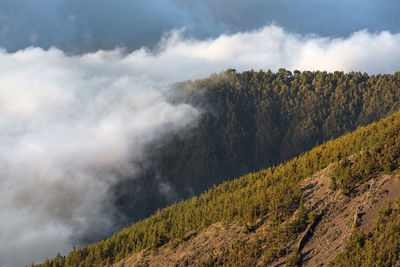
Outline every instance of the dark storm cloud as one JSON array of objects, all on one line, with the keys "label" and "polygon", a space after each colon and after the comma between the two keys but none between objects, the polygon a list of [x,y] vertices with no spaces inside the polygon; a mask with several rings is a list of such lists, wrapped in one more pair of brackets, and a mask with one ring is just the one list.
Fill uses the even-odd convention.
[{"label": "dark storm cloud", "polygon": [[176,0],[179,6],[183,7],[190,12],[195,7],[202,6],[218,25],[224,24],[224,30],[237,31],[241,31],[250,29],[274,22],[290,31],[295,31],[301,33],[313,33],[332,36],[348,35],[355,31],[363,29],[367,29],[371,31],[378,31],[387,30],[396,32],[400,30],[400,21],[397,14],[400,9],[400,2],[395,0],[383,1],[367,0],[363,1],[357,0],[340,0],[336,1],[320,0],[304,0],[300,1],[286,0],[250,0],[246,1],[236,0],[205,0],[201,1],[189,0]]},{"label": "dark storm cloud", "polygon": [[32,0],[19,0],[15,1],[0,1],[0,45],[11,51],[17,50],[32,45],[47,48],[54,46],[70,51],[94,51],[100,49],[107,49],[119,46],[138,47],[154,43],[159,40],[162,33],[176,27],[180,27],[185,24],[185,14],[176,7],[167,1],[153,0],[123,1],[91,0],[87,1],[67,0],[36,1]]},{"label": "dark storm cloud", "polygon": [[326,36],[347,36],[356,30],[367,29],[372,32],[386,30],[393,32],[400,32],[400,21],[397,15],[400,8],[400,1],[344,0],[335,1],[317,0],[291,1],[287,0],[249,0],[245,1],[237,0],[139,0],[135,1],[119,0],[114,1],[106,0],[44,0],[40,1],[30,0],[0,0],[0,46],[13,51],[32,45],[44,48],[55,46],[69,52],[80,52],[95,51],[99,49],[111,49],[117,46],[127,47],[130,51],[143,46],[150,47],[158,42],[163,33],[178,28],[186,28],[185,34],[200,39],[215,37],[223,33],[231,33],[258,28],[271,23],[276,23],[289,31],[301,33],[314,33]]}]

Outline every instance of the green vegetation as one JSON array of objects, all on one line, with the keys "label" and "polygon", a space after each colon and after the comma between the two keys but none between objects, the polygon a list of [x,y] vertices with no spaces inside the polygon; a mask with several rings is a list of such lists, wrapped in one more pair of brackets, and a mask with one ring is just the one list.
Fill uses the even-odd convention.
[{"label": "green vegetation", "polygon": [[378,173],[391,174],[394,170],[398,168],[398,159],[400,156],[400,139],[397,132],[392,132],[387,134],[389,136],[384,136],[375,143],[373,147],[358,154],[354,158],[350,159],[346,158],[336,163],[332,172],[331,182],[330,186],[332,190],[340,189],[345,196],[349,196],[358,184],[371,178]]},{"label": "green vegetation", "polygon": [[[299,184],[303,179],[335,162],[340,161],[336,166],[336,172],[339,187],[348,188],[351,194],[351,188],[365,176],[354,175],[367,169],[363,167],[351,169],[349,176],[343,176],[337,174],[346,173],[346,169],[349,163],[343,164],[349,156],[357,154],[364,155],[372,155],[374,164],[367,176],[376,171],[386,171],[387,153],[390,160],[390,169],[397,167],[400,147],[400,112],[366,127],[362,127],[354,132],[343,136],[335,140],[327,142],[298,157],[294,158],[289,162],[257,172],[248,174],[232,181],[225,182],[196,197],[178,203],[158,211],[152,216],[124,229],[105,240],[89,246],[75,249],[65,257],[57,257],[37,266],[104,266],[118,261],[145,248],[156,248],[169,241],[182,240],[187,232],[195,230],[199,231],[216,222],[223,222],[227,224],[232,222],[253,225],[260,219],[269,219],[272,228],[248,243],[239,242],[232,250],[230,255],[222,259],[210,259],[209,263],[213,265],[234,265],[251,266],[259,255],[264,255],[264,260],[269,261],[278,255],[285,255],[286,251],[280,251],[281,242],[295,238],[298,233],[304,230],[308,221],[312,220],[313,215],[302,208],[302,196]],[[295,251],[290,258],[290,262],[296,265],[302,260]],[[293,224],[283,224],[285,220],[291,218],[295,210],[299,210]]]},{"label": "green vegetation", "polygon": [[301,253],[297,250],[295,250],[288,258],[286,264],[287,267],[292,267],[301,266]]},{"label": "green vegetation", "polygon": [[400,262],[400,202],[398,201],[393,209],[388,202],[388,206],[381,210],[375,220],[373,233],[370,237],[359,230],[352,234],[343,253],[339,254],[330,264],[330,266],[398,266]]},{"label": "green vegetation", "polygon": [[[147,217],[158,209],[179,200],[203,193],[214,185],[245,174],[279,164],[301,154],[317,145],[338,137],[359,127],[386,117],[400,109],[400,74],[370,76],[364,73],[322,72],[292,72],[282,69],[278,73],[248,71],[241,73],[230,70],[206,79],[178,84],[173,101],[190,103],[204,111],[196,127],[187,130],[186,134],[179,133],[164,140],[161,148],[159,143],[149,147],[151,165],[142,172],[141,176],[134,179],[125,179],[115,189],[120,214],[127,215],[129,223]],[[160,182],[173,188],[169,194],[160,193]]]}]

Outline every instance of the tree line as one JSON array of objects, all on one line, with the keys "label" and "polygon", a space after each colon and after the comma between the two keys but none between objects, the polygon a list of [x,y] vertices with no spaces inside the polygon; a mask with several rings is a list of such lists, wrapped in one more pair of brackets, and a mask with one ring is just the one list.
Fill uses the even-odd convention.
[{"label": "tree line", "polygon": [[[247,71],[239,73],[231,68],[219,74],[214,74],[205,79],[175,84],[175,92],[171,97],[171,101],[177,103],[190,103],[203,112],[196,126],[166,138],[148,146],[149,164],[136,179],[125,179],[114,187],[119,215],[123,215],[125,224],[145,218],[157,210],[175,202],[201,193],[213,186],[248,173],[279,164],[301,154],[317,145],[392,114],[400,108],[400,71],[394,74],[372,75],[356,72],[329,72],[290,71],[282,69],[275,73],[270,71]],[[170,190],[166,193],[160,191],[160,184],[167,185]]]},{"label": "tree line", "polygon": [[[358,183],[363,176],[358,175],[361,171],[367,176],[376,172],[394,172],[399,169],[400,147],[400,111],[392,116],[342,136],[334,140],[325,142],[309,151],[285,163],[256,172],[252,172],[231,181],[226,181],[199,195],[157,211],[153,215],[130,226],[100,242],[80,248],[75,248],[66,256],[58,256],[37,266],[107,266],[145,248],[156,249],[167,242],[176,247],[184,241],[185,234],[191,231],[200,231],[217,222],[222,222],[226,225],[233,222],[251,226],[261,218],[268,218],[271,227],[251,242],[238,242],[227,255],[221,258],[213,258],[204,266],[247,266],[252,265],[260,256],[266,264],[285,254],[280,245],[289,240],[294,240],[305,227],[313,215],[302,209],[302,195],[300,183],[305,178],[334,163],[336,181],[347,190],[345,194],[351,197],[352,185]],[[302,210],[291,225],[283,223],[293,216],[295,210]],[[345,253],[355,253],[361,257],[366,250],[353,251],[350,247]],[[361,154],[352,165],[348,162],[349,156]],[[335,259],[339,262],[347,262],[346,254]],[[387,234],[384,228],[383,233],[377,232],[377,238]],[[294,265],[299,259],[295,253],[293,260]],[[340,175],[347,172],[351,173],[342,179]],[[387,245],[388,253],[392,253],[392,247]],[[398,223],[395,223],[389,227],[397,227]],[[373,166],[368,169],[369,161]],[[356,166],[349,170],[347,166]],[[373,246],[377,250],[382,248]]]}]

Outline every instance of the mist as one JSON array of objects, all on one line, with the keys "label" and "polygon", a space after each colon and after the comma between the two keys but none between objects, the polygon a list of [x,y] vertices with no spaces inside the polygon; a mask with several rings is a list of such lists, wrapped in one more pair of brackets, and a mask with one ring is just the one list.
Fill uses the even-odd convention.
[{"label": "mist", "polygon": [[165,94],[167,89],[155,80],[151,80],[142,73],[138,73],[128,57],[122,57],[119,51],[102,52],[78,57],[68,57],[59,50],[52,49],[47,51],[37,48],[31,48],[14,54],[0,53],[0,79],[1,83],[0,98],[0,144],[2,148],[0,152],[0,193],[2,197],[0,204],[0,265],[19,266],[51,256],[58,251],[65,252],[71,249],[71,244],[80,244],[82,239],[95,240],[115,230],[113,198],[108,189],[123,177],[134,177],[139,168],[137,163],[145,161],[144,147],[154,140],[184,128],[195,122],[199,112],[186,104],[174,105],[167,102]]},{"label": "mist", "polygon": [[[114,196],[109,189],[123,179],[135,179],[136,175],[148,160],[146,148],[151,143],[160,142],[170,134],[183,132],[194,126],[203,112],[187,104],[174,104],[168,101],[174,82],[202,78],[229,68],[234,68],[239,71],[264,69],[276,71],[281,67],[294,70],[358,71],[372,73],[391,73],[400,70],[400,35],[385,31],[379,32],[358,31],[345,38],[330,38],[289,32],[276,25],[269,25],[254,30],[222,35],[204,40],[186,36],[183,29],[170,31],[151,49],[143,47],[131,52],[121,48],[99,51],[72,56],[57,48],[44,49],[35,46],[14,52],[0,51],[0,186],[0,266],[18,266],[43,260],[60,252],[65,253],[83,240],[95,240],[116,230]],[[167,194],[174,190],[164,181],[160,186],[160,194]]]}]

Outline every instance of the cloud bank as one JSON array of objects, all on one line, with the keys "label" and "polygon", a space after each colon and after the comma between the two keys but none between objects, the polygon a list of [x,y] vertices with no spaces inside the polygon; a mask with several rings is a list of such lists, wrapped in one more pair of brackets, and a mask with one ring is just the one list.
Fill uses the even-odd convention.
[{"label": "cloud bank", "polygon": [[137,163],[145,162],[145,145],[169,133],[180,130],[192,124],[198,115],[198,111],[186,104],[172,105],[166,101],[165,92],[167,88],[146,76],[151,73],[138,73],[130,57],[123,57],[119,51],[101,52],[79,57],[67,57],[63,52],[54,49],[47,51],[37,48],[31,48],[14,54],[0,53],[0,147],[0,193],[2,197],[0,204],[0,265],[21,266],[61,251],[66,252],[77,239],[99,237],[113,230],[113,199],[108,190],[114,184],[123,177],[134,177],[137,170]]},{"label": "cloud bank", "polygon": [[0,50],[0,190],[0,265],[7,266],[23,265],[53,256],[59,251],[66,253],[79,238],[96,238],[115,229],[111,218],[114,211],[113,196],[108,190],[123,177],[134,178],[139,166],[146,162],[146,145],[171,133],[181,131],[196,124],[200,112],[187,104],[172,104],[166,100],[171,83],[204,77],[228,68],[234,68],[240,71],[252,69],[271,69],[275,71],[282,67],[292,70],[358,71],[372,73],[388,73],[400,70],[400,35],[387,32],[372,33],[365,31],[356,32],[347,38],[328,38],[290,33],[277,26],[271,25],[256,30],[202,40],[185,37],[182,31],[173,31],[166,35],[153,50],[143,48],[130,52],[118,49],[71,56],[56,48],[47,50],[32,47],[12,53]]}]

